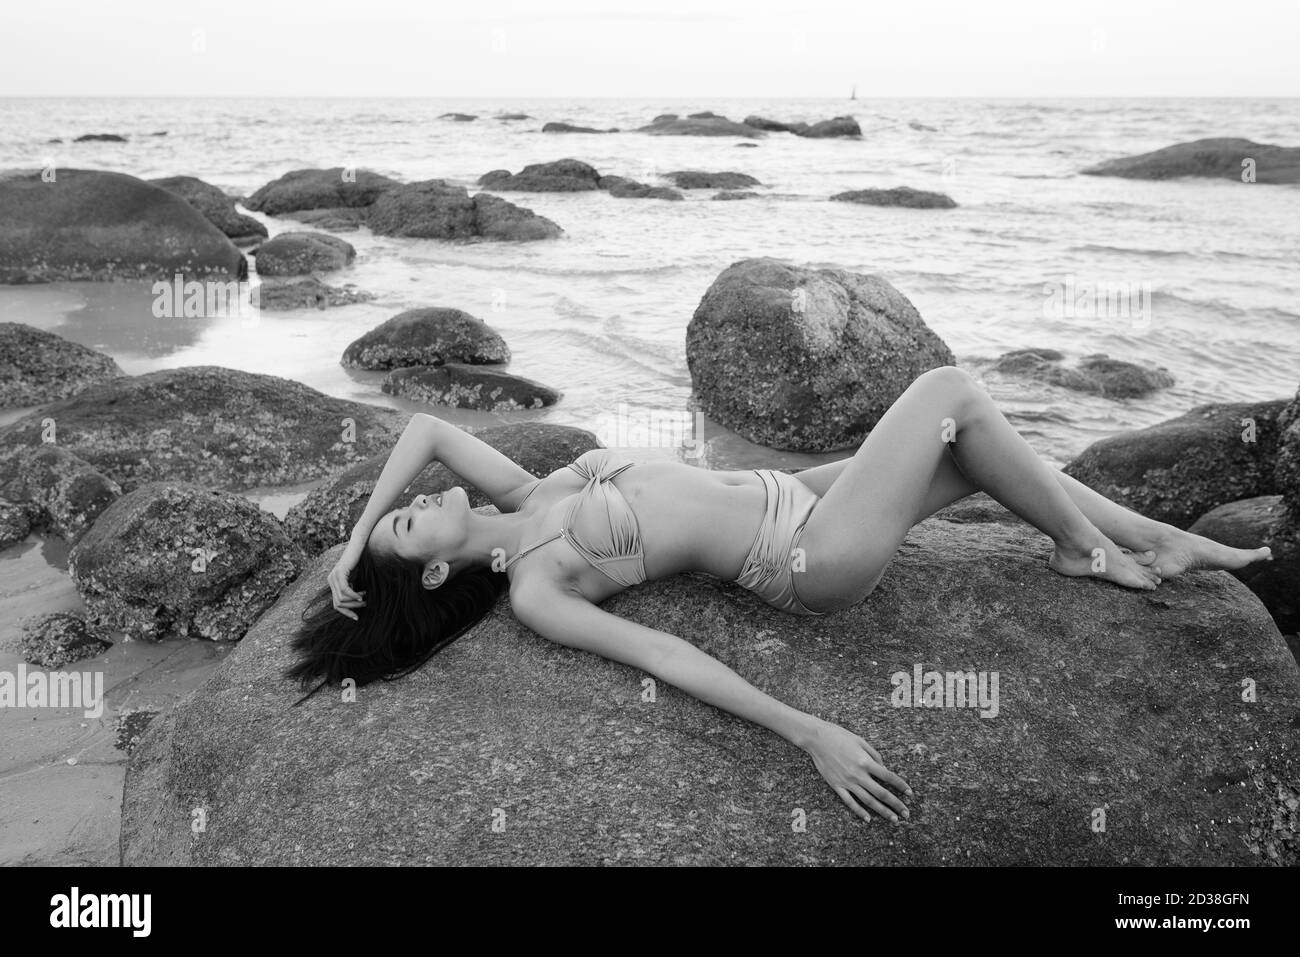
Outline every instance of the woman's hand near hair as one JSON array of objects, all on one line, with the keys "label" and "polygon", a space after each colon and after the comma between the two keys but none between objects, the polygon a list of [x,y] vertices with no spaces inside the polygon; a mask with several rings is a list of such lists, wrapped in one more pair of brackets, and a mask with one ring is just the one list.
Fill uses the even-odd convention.
[{"label": "woman's hand near hair", "polygon": [[328,576],[328,581],[333,597],[333,607],[341,614],[354,620],[359,620],[357,614],[351,609],[365,606],[364,592],[355,592],[349,584],[349,575],[358,564],[363,546],[357,544],[355,540],[350,540],[340,557]]}]

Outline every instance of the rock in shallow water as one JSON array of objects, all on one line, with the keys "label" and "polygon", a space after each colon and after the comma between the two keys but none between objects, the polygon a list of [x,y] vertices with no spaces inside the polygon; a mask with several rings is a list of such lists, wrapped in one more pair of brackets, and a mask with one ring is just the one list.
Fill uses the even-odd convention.
[{"label": "rock in shallow water", "polygon": [[1208,138],[1175,145],[1144,154],[1107,161],[1083,170],[1083,174],[1154,180],[1182,177],[1211,177],[1266,184],[1300,183],[1300,148],[1257,143],[1241,138]]},{"label": "rock in shallow water", "polygon": [[237,211],[235,198],[229,196],[217,187],[191,176],[175,176],[148,181],[179,196],[193,206],[236,244],[250,244],[268,236],[268,230],[262,223]]},{"label": "rock in shallow water", "polygon": [[376,370],[452,362],[480,364],[509,363],[511,355],[508,346],[498,333],[481,320],[459,309],[433,307],[408,310],[398,314],[354,341],[346,348],[341,361],[345,367]]},{"label": "rock in shallow water", "polygon": [[431,180],[397,187],[385,193],[371,206],[367,219],[368,225],[377,235],[448,240],[483,239],[505,241],[533,241],[557,237],[564,232],[555,223],[529,210],[487,193],[478,193],[471,198],[463,187],[452,186],[440,180]]},{"label": "rock in shallow water", "polygon": [[1283,632],[1293,634],[1300,630],[1300,535],[1297,531],[1298,524],[1280,495],[1268,495],[1232,502],[1212,509],[1190,526],[1190,531],[1229,546],[1239,548],[1271,547],[1273,560],[1254,563],[1232,573],[1258,596]]},{"label": "rock in shallow water", "polygon": [[[917,529],[872,597],[853,608],[817,620],[782,614],[736,586],[694,574],[640,586],[605,602],[608,611],[689,639],[774,697],[862,734],[914,788],[910,824],[862,823],[842,805],[803,752],[767,730],[703,704],[661,681],[647,702],[642,672],[543,640],[517,623],[504,599],[484,621],[408,678],[362,687],[352,703],[330,688],[294,709],[299,690],[280,678],[305,603],[322,585],[339,552],[327,552],[264,615],[206,683],[149,728],[130,762],[124,791],[121,850],[124,864],[809,864],[1130,865],[1298,863],[1296,722],[1300,673],[1272,623],[1246,589],[1224,573],[1192,574],[1149,595],[1055,575],[1046,567],[1047,541],[1029,529],[932,521]],[[997,716],[968,707],[892,707],[895,674],[910,679],[916,669],[999,674]],[[1269,692],[1246,704],[1236,684],[1245,675]],[[208,828],[198,841],[190,830],[195,807],[206,808]],[[1096,808],[1105,808],[1106,831],[1092,830]]]},{"label": "rock in shallow water", "polygon": [[685,346],[694,390],[706,414],[753,442],[781,449],[822,452],[859,443],[894,401],[922,371],[954,363],[951,351],[927,325],[907,298],[881,277],[830,269],[814,270],[766,258],[745,260],[729,266],[708,288],[688,326]]},{"label": "rock in shallow water", "polygon": [[123,492],[119,484],[64,447],[50,443],[21,449],[0,459],[0,476],[6,496],[22,502],[30,509],[30,526],[53,533],[73,545],[91,528],[97,519]]},{"label": "rock in shallow water", "polygon": [[367,206],[356,208],[325,208],[284,212],[283,218],[290,219],[323,229],[344,232],[356,231],[366,220]]},{"label": "rock in shallow water", "polygon": [[352,263],[356,255],[355,248],[345,241],[323,233],[306,231],[296,231],[279,234],[261,245],[253,253],[258,274],[264,276],[294,276],[339,269]]},{"label": "rock in shallow water", "polygon": [[637,128],[633,132],[642,132],[656,135],[733,136],[748,138],[760,138],[766,136],[765,132],[743,123],[738,123],[716,114],[705,115],[701,114],[686,118],[681,118],[673,114],[664,114],[655,118],[651,124]]},{"label": "rock in shallow water", "polygon": [[562,160],[526,165],[520,173],[514,174],[507,170],[494,170],[480,177],[477,184],[483,188],[510,191],[564,192],[600,190],[600,175],[593,166],[572,158],[566,158]]},{"label": "rock in shallow water", "polygon": [[1141,430],[1122,433],[1095,442],[1066,466],[1063,471],[1113,500],[1150,518],[1185,528],[1212,508],[1231,502],[1276,492],[1274,472],[1278,448],[1277,416],[1288,403],[1278,399],[1272,402],[1211,404],[1198,407],[1181,416]]},{"label": "rock in shallow water", "polygon": [[178,273],[189,279],[241,280],[247,277],[247,262],[227,236],[184,199],[167,190],[125,174],[96,170],[56,169],[48,181],[41,171],[0,174],[0,283],[128,279],[170,280]]},{"label": "rock in shallow water", "polygon": [[94,624],[126,633],[131,638],[157,640],[169,637],[198,637],[216,640],[237,640],[301,570],[305,556],[287,536],[276,518],[235,493],[213,491],[189,484],[159,483],[142,485],[110,506],[69,554],[69,572]]},{"label": "rock in shallow water", "polygon": [[567,122],[546,122],[542,128],[541,132],[546,133],[587,133],[591,134],[600,133],[618,132],[617,129],[602,130],[594,128],[566,123]]},{"label": "rock in shallow water", "polygon": [[1118,398],[1140,397],[1157,390],[1173,386],[1175,381],[1164,367],[1146,367],[1122,360],[1112,359],[1103,353],[1083,357],[1075,367],[1061,365],[1064,355],[1058,351],[1047,349],[1020,349],[1005,354],[991,364],[990,370],[999,373],[1030,378],[1073,390]]},{"label": "rock in shallow water", "polygon": [[705,189],[734,190],[762,184],[752,175],[736,172],[712,172],[693,170],[683,170],[664,174],[680,189]]},{"label": "rock in shallow water", "polygon": [[934,208],[939,209],[956,208],[957,204],[950,197],[941,193],[918,190],[904,186],[891,189],[867,189],[843,192],[829,197],[834,201],[841,201],[876,206],[918,208]]},{"label": "rock in shallow water", "polygon": [[382,382],[382,391],[437,405],[488,411],[507,411],[542,408],[555,404],[562,396],[561,392],[536,381],[511,374],[490,366],[454,363],[426,365],[395,369]]},{"label": "rock in shallow water", "polygon": [[113,645],[100,628],[88,622],[82,615],[70,613],[51,613],[38,616],[23,625],[23,635],[19,644],[19,653],[24,661],[48,669],[63,669],[68,665],[99,654]]},{"label": "rock in shallow water", "polygon": [[328,169],[303,169],[289,172],[256,191],[245,204],[248,209],[274,216],[294,211],[328,208],[352,208],[370,206],[381,194],[401,184],[390,178],[367,170],[336,167]]},{"label": "rock in shallow water", "polygon": [[91,385],[126,375],[111,357],[85,346],[24,324],[3,322],[0,326],[0,407],[29,406],[65,398]]},{"label": "rock in shallow water", "polygon": [[298,483],[320,478],[391,447],[403,430],[408,417],[390,409],[333,398],[292,380],[212,366],[173,368],[98,384],[0,428],[0,461],[43,444],[44,418],[54,419],[57,445],[80,457],[129,491],[146,481],[167,480],[192,482],[213,488],[241,489]]},{"label": "rock in shallow water", "polygon": [[356,289],[354,285],[331,286],[312,276],[297,277],[268,277],[254,288],[256,307],[270,312],[312,308],[323,309],[371,301],[376,298],[375,294]]}]

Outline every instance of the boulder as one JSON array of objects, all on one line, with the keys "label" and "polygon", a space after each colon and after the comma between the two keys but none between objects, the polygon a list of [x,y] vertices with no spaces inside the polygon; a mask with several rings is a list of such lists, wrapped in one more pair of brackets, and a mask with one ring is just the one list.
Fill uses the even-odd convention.
[{"label": "boulder", "polygon": [[1278,447],[1274,478],[1275,486],[1295,515],[1300,515],[1300,389],[1295,398],[1283,407],[1277,418]]},{"label": "boulder", "polygon": [[634,130],[655,135],[730,136],[735,136],[753,139],[765,136],[765,132],[742,123],[738,123],[719,116],[678,118],[670,113],[656,118],[652,123]]},{"label": "boulder", "polygon": [[386,377],[381,386],[383,392],[431,404],[487,411],[510,411],[542,408],[555,404],[562,396],[561,392],[536,381],[511,374],[490,366],[448,363],[395,369]]},{"label": "boulder", "polygon": [[801,131],[798,135],[809,138],[835,138],[839,137],[860,138],[862,134],[859,124],[853,117],[845,115],[814,123],[805,130]]},{"label": "boulder", "polygon": [[44,180],[41,171],[0,174],[0,283],[129,279],[171,280],[178,273],[189,279],[241,280],[247,277],[247,264],[242,254],[221,231],[185,200],[162,188],[122,173],[59,168],[50,182]]},{"label": "boulder", "polygon": [[941,209],[954,208],[958,205],[949,197],[942,193],[918,190],[904,186],[891,189],[867,189],[842,192],[831,196],[831,200],[857,203],[862,205]]},{"label": "boulder", "polygon": [[[299,503],[290,508],[285,518],[285,530],[310,555],[316,555],[338,542],[346,540],[360,517],[390,453],[385,451],[334,476],[311,492]],[[502,452],[531,474],[541,477],[572,462],[585,452],[602,446],[591,432],[571,427],[537,423],[519,423],[471,431],[481,440]],[[465,487],[472,507],[489,506],[491,500],[467,480],[435,461],[424,469],[395,500],[395,506],[403,505],[416,495],[438,493],[457,485]]]},{"label": "boulder", "polygon": [[86,620],[82,615],[73,613],[46,613],[25,622],[22,627],[23,634],[19,642],[19,653],[24,661],[50,670],[63,669],[68,665],[98,655],[112,645],[101,629]]},{"label": "boulder", "polygon": [[6,549],[23,541],[36,525],[39,518],[39,510],[29,502],[15,502],[0,497],[0,550]]},{"label": "boulder", "polygon": [[30,527],[54,533],[68,544],[74,544],[87,532],[97,519],[122,493],[122,488],[116,481],[65,448],[53,443],[46,443],[29,448],[23,448],[0,461],[0,479],[4,484],[6,498],[25,503],[30,507]]},{"label": "boulder", "polygon": [[617,132],[617,130],[602,130],[589,127],[575,125],[563,122],[547,122],[542,129],[542,133],[596,133]]},{"label": "boulder", "polygon": [[285,278],[269,277],[254,288],[258,308],[267,311],[283,311],[310,308],[322,309],[371,301],[376,298],[375,294],[356,289],[352,283],[339,287],[331,286],[314,277],[293,277]]},{"label": "boulder", "polygon": [[736,172],[708,172],[707,171],[676,171],[665,174],[680,189],[709,189],[726,190],[741,189],[762,184],[752,175]]},{"label": "boulder", "polygon": [[324,233],[306,231],[280,233],[258,247],[253,253],[258,274],[262,276],[293,276],[340,269],[352,263],[356,255],[355,247],[343,240]]},{"label": "boulder", "polygon": [[1208,404],[1148,428],[1118,434],[1095,442],[1066,466],[1063,471],[1107,497],[1147,517],[1185,528],[1209,510],[1226,503],[1276,493],[1274,474],[1278,434],[1276,420],[1287,400],[1265,402]]},{"label": "boulder", "polygon": [[0,322],[0,408],[33,405],[65,398],[91,385],[126,375],[111,357],[83,345],[65,339],[60,336],[19,323]]},{"label": "boulder", "polygon": [[237,490],[300,483],[318,479],[392,447],[409,418],[394,410],[330,397],[293,380],[212,366],[168,369],[91,386],[71,398],[52,403],[0,429],[0,463],[42,444],[46,419],[54,420],[54,441],[129,491],[144,483],[161,480],[192,482],[212,488]]},{"label": "boulder", "polygon": [[1173,386],[1175,381],[1165,368],[1144,366],[1121,360],[1115,360],[1104,354],[1094,354],[1083,357],[1075,367],[1061,365],[1064,355],[1058,351],[1047,349],[1021,349],[1004,354],[988,366],[990,372],[1033,379],[1073,390],[1117,398],[1133,398],[1147,395],[1154,391]]},{"label": "boulder", "polygon": [[1211,510],[1191,525],[1190,531],[1227,545],[1239,548],[1255,548],[1267,545],[1272,549],[1273,559],[1267,562],[1258,562],[1231,573],[1255,593],[1272,615],[1280,630],[1291,635],[1300,632],[1300,542],[1295,515],[1288,508],[1280,495],[1267,495],[1225,504]]},{"label": "boulder", "polygon": [[756,198],[760,195],[751,191],[727,191],[723,190],[715,194],[711,199],[717,201],[730,201]]},{"label": "boulder", "polygon": [[[1191,574],[1148,594],[1056,575],[1047,568],[1048,542],[1033,530],[931,521],[917,528],[870,599],[822,619],[784,615],[735,585],[684,574],[628,590],[603,603],[605,611],[690,640],[769,695],[863,735],[915,790],[906,824],[864,823],[841,804],[805,752],[764,728],[719,710],[631,668],[541,639],[517,622],[505,597],[485,619],[407,678],[363,686],[351,701],[331,687],[295,708],[301,689],[280,677],[292,660],[289,640],[342,548],[328,551],[284,593],[201,687],[151,724],[129,762],[123,796],[121,863],[128,865],[546,864],[751,865],[937,865],[1130,866],[1299,864],[1300,778],[1294,722],[1300,699],[1300,672],[1272,622],[1244,586],[1222,573]],[[997,708],[895,706],[917,671],[998,676]],[[1262,693],[1244,702],[1238,682],[1248,675]],[[195,808],[205,809],[206,831],[192,832]]]},{"label": "boulder", "polygon": [[217,187],[191,176],[175,176],[149,180],[153,184],[161,187],[179,196],[195,208],[235,243],[241,245],[254,243],[268,236],[267,226],[252,217],[239,213],[236,208],[236,200]]},{"label": "boulder", "polygon": [[1160,180],[1178,177],[1200,177],[1221,178],[1242,181],[1248,168],[1253,170],[1254,182],[1270,184],[1300,184],[1300,148],[1256,143],[1242,138],[1207,138],[1178,144],[1148,153],[1106,161],[1083,170],[1084,175],[1111,176],[1151,180]]},{"label": "boulder", "polygon": [[481,192],[471,197],[463,187],[452,186],[439,179],[399,186],[382,195],[370,209],[368,220],[371,229],[378,235],[449,240],[482,239],[504,241],[532,241],[558,237],[563,231],[554,222],[498,197]]},{"label": "boulder", "polygon": [[744,120],[745,125],[766,132],[787,132],[802,136],[809,128],[809,124],[805,122],[786,123],[765,118],[755,115],[751,115]]},{"label": "boulder", "polygon": [[244,205],[251,210],[275,216],[292,211],[329,208],[352,208],[370,206],[381,194],[401,184],[391,178],[366,170],[336,167],[328,169],[303,169],[287,173],[256,191]]},{"label": "boulder", "polygon": [[501,364],[510,362],[511,353],[503,338],[483,321],[459,309],[434,307],[408,310],[393,317],[352,342],[345,350],[341,362],[344,367],[375,370],[444,363]]},{"label": "boulder", "polygon": [[127,138],[117,134],[84,134],[73,139],[73,143],[90,142],[105,142],[122,143],[127,142]]},{"label": "boulder", "polygon": [[478,116],[457,112],[450,112],[439,115],[441,119],[448,119],[459,122],[466,122],[476,120]]},{"label": "boulder", "polygon": [[925,323],[910,301],[883,278],[835,269],[814,270],[763,257],[736,262],[720,274],[703,297],[687,328],[686,353],[694,391],[705,414],[751,441],[776,448],[803,451],[826,451],[858,444],[919,373],[955,362],[951,351]]},{"label": "boulder", "polygon": [[291,219],[315,227],[339,232],[354,231],[364,224],[366,219],[367,207],[355,208],[326,208],[285,212],[283,218]]},{"label": "boulder", "polygon": [[566,192],[594,190],[600,189],[600,175],[594,167],[572,158],[567,158],[556,161],[527,165],[517,175],[505,170],[495,170],[481,176],[477,184],[483,188],[505,191]]},{"label": "boulder", "polygon": [[524,113],[505,113],[503,114],[499,114],[496,118],[502,121],[514,121],[527,120],[533,118],[529,115]]},{"label": "boulder", "polygon": [[619,177],[606,177],[602,179],[602,184],[609,180],[624,180],[607,186],[609,193],[613,198],[660,199],[674,201],[680,201],[685,198],[679,190],[669,187],[651,186]]},{"label": "boulder", "polygon": [[144,484],[114,502],[68,555],[69,572],[87,609],[87,619],[96,626],[125,632],[129,639],[157,640],[175,636],[237,641],[303,567],[304,554],[287,536],[277,519],[240,495],[181,483],[157,482]]},{"label": "boulder", "polygon": [[911,129],[922,132],[937,132],[937,128],[920,122],[915,120],[911,120],[908,125]]}]

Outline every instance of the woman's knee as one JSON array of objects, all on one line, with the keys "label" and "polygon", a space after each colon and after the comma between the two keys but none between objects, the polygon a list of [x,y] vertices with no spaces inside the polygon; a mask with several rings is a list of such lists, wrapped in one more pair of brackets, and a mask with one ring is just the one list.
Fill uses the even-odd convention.
[{"label": "woman's knee", "polygon": [[931,390],[953,404],[953,409],[955,413],[969,410],[985,396],[981,387],[969,373],[955,366],[942,366],[924,372],[915,380],[914,385],[924,389]]}]

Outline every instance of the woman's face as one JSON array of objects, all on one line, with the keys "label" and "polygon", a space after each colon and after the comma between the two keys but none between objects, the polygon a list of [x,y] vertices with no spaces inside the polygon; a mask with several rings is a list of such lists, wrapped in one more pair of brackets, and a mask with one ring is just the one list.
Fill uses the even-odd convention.
[{"label": "woman's face", "polygon": [[368,540],[368,546],[422,564],[432,560],[450,561],[466,539],[468,518],[471,512],[467,494],[462,487],[454,487],[435,495],[417,495],[407,506],[388,512],[377,522]]}]

